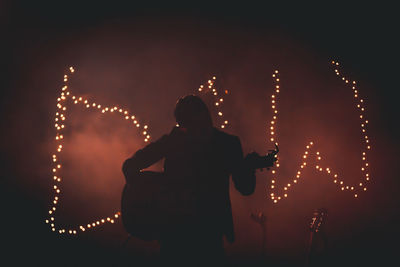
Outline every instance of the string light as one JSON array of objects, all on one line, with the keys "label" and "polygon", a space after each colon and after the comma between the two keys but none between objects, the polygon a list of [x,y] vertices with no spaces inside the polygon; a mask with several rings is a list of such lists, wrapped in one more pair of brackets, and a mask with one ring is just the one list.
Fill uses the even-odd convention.
[{"label": "string light", "polygon": [[[351,81],[340,73],[339,68],[339,63],[335,61],[331,61],[335,74],[341,78],[347,86],[350,86],[353,91],[356,106],[360,113],[359,117],[361,121],[361,131],[364,136],[363,144],[365,149],[362,153],[362,160],[361,173],[363,177],[364,183],[361,182],[357,185],[352,185],[344,184],[344,180],[340,180],[339,185],[341,191],[351,191],[354,197],[358,198],[360,192],[367,191],[367,187],[363,184],[370,180],[369,172],[369,164],[367,161],[367,153],[371,148],[369,138],[366,133],[366,126],[369,122],[365,118],[364,114],[365,110],[364,100],[360,98],[359,92],[357,89],[355,81]],[[330,167],[322,167],[321,164],[322,157],[320,151],[315,151],[314,142],[310,141],[306,146],[302,158],[302,162],[295,176],[292,181],[296,185],[301,179],[302,170],[307,166],[310,156],[314,154],[314,159],[315,169],[320,172],[325,172],[332,180],[333,184],[338,184],[339,175],[333,171]],[[277,107],[277,100],[281,89],[280,82],[280,75],[278,70],[275,70],[272,76],[274,80],[275,90],[274,94],[271,95],[271,106],[273,115],[268,128],[270,131],[270,141],[278,145],[277,136],[277,116],[278,112]],[[272,177],[270,187],[265,189],[270,193],[268,194],[270,199],[275,203],[282,199],[282,192],[281,195],[276,187],[276,176],[280,166],[279,161],[279,157],[277,157],[276,166],[276,170],[272,170]],[[288,195],[289,188],[293,188],[289,182],[286,186],[283,186],[283,196],[285,199]]]},{"label": "string light", "polygon": [[[62,166],[60,156],[63,150],[63,146],[65,127],[67,104],[83,105],[87,109],[91,109],[102,113],[119,114],[122,119],[131,123],[138,128],[140,127],[139,121],[135,115],[131,114],[127,109],[119,108],[115,106],[113,108],[107,107],[102,108],[103,106],[81,96],[76,96],[71,93],[68,86],[69,76],[76,72],[75,71],[74,67],[69,67],[69,73],[64,75],[63,84],[60,95],[57,99],[57,110],[55,114],[55,122],[56,134],[55,138],[56,144],[56,151],[52,156],[52,160],[51,171],[53,175],[53,183],[54,196],[51,202],[51,205],[48,211],[48,217],[45,221],[50,227],[53,232],[57,232],[60,234],[66,234],[75,235],[79,232],[84,232],[89,229],[92,229],[103,224],[108,223],[114,224],[121,214],[120,210],[116,212],[109,217],[105,218],[101,218],[91,223],[86,223],[86,226],[82,225],[66,228],[56,224],[55,214],[61,197]],[[148,125],[144,125],[142,133],[145,142],[149,141],[151,137],[149,133]]]},{"label": "string light", "polygon": [[[213,76],[212,79],[208,80],[207,82],[207,86],[203,85],[203,84],[199,86],[198,91],[204,93],[204,94],[211,93],[214,97],[213,103],[215,107],[217,107],[216,113],[217,113],[219,121],[219,127],[222,129],[226,128],[229,124],[228,120],[224,119],[224,115],[222,111],[222,107],[224,102],[224,99],[220,94],[214,85],[215,85],[216,80],[216,76]],[[224,93],[228,95],[228,90],[225,90]]]}]

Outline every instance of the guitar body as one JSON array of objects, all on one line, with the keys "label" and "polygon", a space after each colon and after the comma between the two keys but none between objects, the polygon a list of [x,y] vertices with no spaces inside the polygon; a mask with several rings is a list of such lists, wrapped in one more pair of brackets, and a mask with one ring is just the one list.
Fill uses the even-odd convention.
[{"label": "guitar body", "polygon": [[193,208],[192,204],[193,194],[186,186],[171,179],[167,179],[164,173],[149,171],[143,171],[134,177],[129,177],[129,183],[126,183],[123,189],[121,201],[121,216],[123,225],[126,231],[133,236],[146,241],[159,240],[162,233],[181,223],[189,217]]},{"label": "guitar body", "polygon": [[159,187],[153,184],[159,184],[159,182],[163,177],[162,173],[150,172],[143,172],[131,183],[126,183],[123,189],[121,201],[121,217],[124,228],[130,234],[143,240],[147,240],[148,241],[157,239],[158,235],[159,235],[160,223],[158,219],[159,215],[154,210],[154,201],[153,196],[157,195]]}]

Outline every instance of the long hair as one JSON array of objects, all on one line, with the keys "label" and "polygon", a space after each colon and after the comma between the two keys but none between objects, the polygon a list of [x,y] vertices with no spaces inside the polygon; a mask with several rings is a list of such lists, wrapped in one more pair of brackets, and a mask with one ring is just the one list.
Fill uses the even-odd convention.
[{"label": "long hair", "polygon": [[177,101],[174,112],[174,115],[178,124],[184,126],[190,125],[190,123],[194,117],[201,117],[202,122],[212,126],[212,119],[209,110],[207,106],[200,97],[193,95],[189,95],[182,97]]}]

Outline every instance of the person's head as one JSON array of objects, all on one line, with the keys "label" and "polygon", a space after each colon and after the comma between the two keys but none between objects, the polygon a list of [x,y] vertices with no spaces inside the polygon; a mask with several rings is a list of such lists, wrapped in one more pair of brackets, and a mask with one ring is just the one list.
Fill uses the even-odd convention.
[{"label": "person's head", "polygon": [[200,97],[193,95],[188,95],[183,97],[178,100],[175,107],[174,114],[177,123],[191,132],[200,132],[212,128],[212,119],[209,110],[206,105]]}]

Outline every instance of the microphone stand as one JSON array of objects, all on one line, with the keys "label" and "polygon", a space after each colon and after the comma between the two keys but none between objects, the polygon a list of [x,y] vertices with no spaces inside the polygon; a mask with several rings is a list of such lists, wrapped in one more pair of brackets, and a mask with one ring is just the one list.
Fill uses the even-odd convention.
[{"label": "microphone stand", "polygon": [[250,215],[251,219],[255,222],[259,224],[261,226],[262,234],[262,257],[266,256],[265,255],[266,245],[266,217],[263,212],[259,211],[260,212],[252,213]]}]

